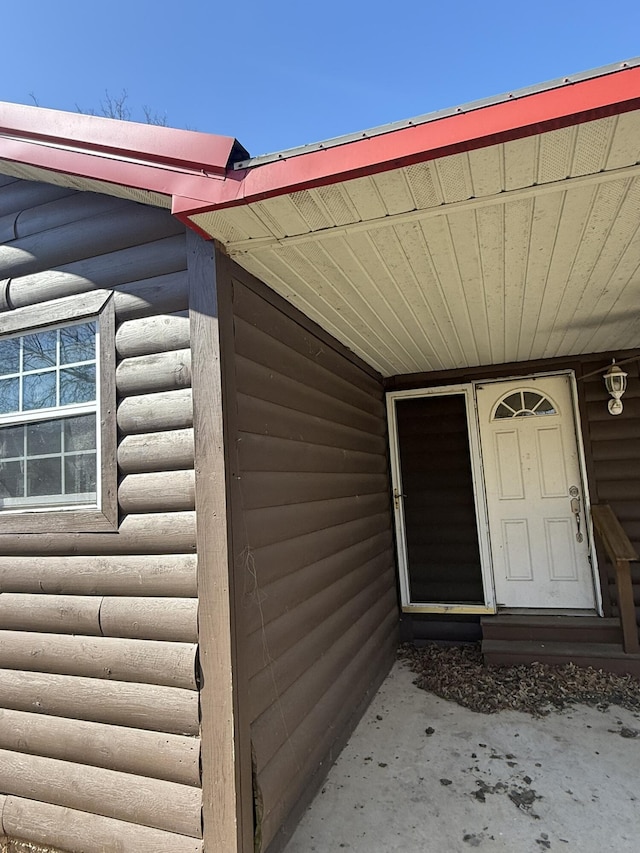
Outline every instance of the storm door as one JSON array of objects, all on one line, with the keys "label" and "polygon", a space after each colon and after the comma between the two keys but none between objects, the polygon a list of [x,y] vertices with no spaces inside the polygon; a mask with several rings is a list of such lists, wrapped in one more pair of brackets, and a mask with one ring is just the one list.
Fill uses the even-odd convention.
[{"label": "storm door", "polygon": [[476,485],[480,475],[478,442],[473,403],[473,388],[469,385],[388,394],[396,528],[403,609],[421,612],[447,612],[472,613],[493,612],[492,584],[488,572],[489,560],[482,492]]},{"label": "storm door", "polygon": [[476,386],[479,424],[483,459],[497,607],[563,609],[592,609],[596,608],[593,572],[590,560],[590,532],[587,521],[588,497],[585,492],[570,375],[554,375],[480,384]]}]

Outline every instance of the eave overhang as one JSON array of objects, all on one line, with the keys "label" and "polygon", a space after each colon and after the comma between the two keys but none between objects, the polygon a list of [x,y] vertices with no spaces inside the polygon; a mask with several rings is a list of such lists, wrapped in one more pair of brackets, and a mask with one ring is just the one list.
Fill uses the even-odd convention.
[{"label": "eave overhang", "polygon": [[102,183],[107,191],[109,186],[135,189],[165,196],[169,207],[174,196],[186,196],[207,201],[211,196],[212,184],[225,181],[235,161],[247,153],[234,138],[104,118],[0,102],[0,160],[9,164]]},{"label": "eave overhang", "polygon": [[637,306],[640,302],[640,61],[634,61],[389,127],[253,160],[242,160],[242,150],[233,139],[0,104],[0,171],[34,180],[49,180],[168,206],[187,226],[223,245],[230,256],[308,315],[385,376],[554,357],[640,346]]}]

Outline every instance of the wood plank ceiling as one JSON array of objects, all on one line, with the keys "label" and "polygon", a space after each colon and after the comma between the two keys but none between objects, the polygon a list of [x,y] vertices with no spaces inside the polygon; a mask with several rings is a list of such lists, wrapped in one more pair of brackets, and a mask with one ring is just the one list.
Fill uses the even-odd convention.
[{"label": "wood plank ceiling", "polygon": [[224,243],[235,260],[305,312],[384,375],[541,358],[640,346],[640,110],[375,175],[192,217],[199,226]]}]

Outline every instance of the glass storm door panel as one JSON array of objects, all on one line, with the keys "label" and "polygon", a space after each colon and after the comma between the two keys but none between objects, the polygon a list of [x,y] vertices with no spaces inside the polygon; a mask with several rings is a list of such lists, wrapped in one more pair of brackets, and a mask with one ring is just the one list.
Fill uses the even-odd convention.
[{"label": "glass storm door panel", "polygon": [[402,500],[406,549],[406,567],[409,596],[408,604],[430,603],[484,605],[485,599],[478,536],[465,394],[449,394],[400,399],[395,400],[398,449],[402,495],[396,496],[396,501]]},{"label": "glass storm door panel", "polygon": [[574,409],[569,376],[559,375],[477,385],[476,389],[482,451],[483,455],[496,600],[498,605],[516,608],[595,609],[594,589],[584,511],[584,500],[579,453],[575,429]]}]

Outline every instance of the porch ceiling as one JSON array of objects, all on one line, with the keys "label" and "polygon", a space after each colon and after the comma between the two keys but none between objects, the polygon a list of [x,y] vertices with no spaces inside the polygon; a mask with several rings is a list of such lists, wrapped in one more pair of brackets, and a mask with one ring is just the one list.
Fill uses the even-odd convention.
[{"label": "porch ceiling", "polygon": [[270,285],[384,375],[560,356],[640,346],[640,111],[634,111],[373,175],[191,216],[195,224],[225,244],[228,252],[240,265]]}]

